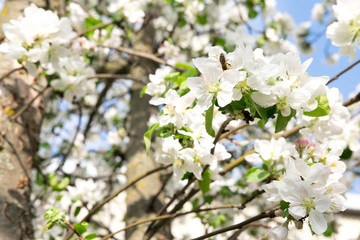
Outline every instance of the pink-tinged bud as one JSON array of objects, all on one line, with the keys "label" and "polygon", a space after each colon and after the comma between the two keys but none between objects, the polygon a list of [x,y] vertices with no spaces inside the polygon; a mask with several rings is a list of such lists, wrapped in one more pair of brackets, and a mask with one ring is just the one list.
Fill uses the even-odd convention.
[{"label": "pink-tinged bud", "polygon": [[282,216],[283,212],[283,210],[282,209],[279,209],[275,210],[274,214],[275,212],[275,216]]},{"label": "pink-tinged bud", "polygon": [[277,226],[275,227],[270,229],[269,234],[270,239],[273,240],[286,240],[287,238],[288,232],[287,228],[286,228],[282,226]]},{"label": "pink-tinged bud", "polygon": [[307,153],[310,155],[312,155],[315,151],[316,147],[315,144],[311,143],[308,147],[307,149]]},{"label": "pink-tinged bud", "polygon": [[309,140],[306,138],[298,138],[295,142],[296,150],[299,152],[304,150],[309,144]]}]

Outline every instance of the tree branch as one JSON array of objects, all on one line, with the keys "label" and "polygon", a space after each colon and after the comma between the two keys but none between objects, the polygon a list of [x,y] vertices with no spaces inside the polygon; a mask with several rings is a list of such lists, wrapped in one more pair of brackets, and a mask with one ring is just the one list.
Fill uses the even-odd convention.
[{"label": "tree branch", "polygon": [[[137,183],[137,182],[150,175],[159,171],[164,170],[172,166],[172,164],[168,164],[151,170],[146,172],[143,174],[139,176],[121,188],[99,203],[94,206],[89,212],[80,222],[87,221],[89,221],[92,216],[93,215],[102,207],[107,203],[114,198],[119,194]],[[70,239],[70,238],[74,232],[72,231],[70,231],[64,239],[66,240]]]},{"label": "tree branch", "polygon": [[104,88],[99,95],[98,99],[94,107],[89,116],[89,119],[85,128],[84,133],[84,143],[86,140],[86,138],[89,131],[91,127],[91,125],[99,108],[103,101],[107,93],[110,89],[115,80],[113,78],[112,80],[108,81],[105,86]]},{"label": "tree branch", "polygon": [[134,82],[140,83],[142,85],[146,85],[146,81],[144,80],[139,79],[129,75],[117,74],[103,73],[99,73],[93,76],[87,78],[90,79],[98,78],[103,79],[123,79],[130,80]]},{"label": "tree branch", "polygon": [[186,215],[193,213],[197,213],[207,211],[219,210],[221,209],[234,208],[240,210],[240,209],[244,209],[246,204],[248,203],[250,198],[251,198],[250,202],[253,198],[250,197],[248,200],[243,203],[239,204],[229,204],[204,208],[197,209],[185,212],[179,213],[168,214],[159,216],[152,218],[141,220],[131,224],[123,228],[104,237],[100,240],[105,240],[111,237],[112,237],[118,233],[129,229],[138,226],[138,225],[150,222],[154,222],[158,220],[162,220],[174,218]]},{"label": "tree branch", "polygon": [[229,117],[228,119],[223,122],[218,131],[213,142],[214,146],[211,150],[211,154],[213,155],[215,150],[216,144],[221,138],[221,136],[226,127],[230,122],[231,121],[235,119],[234,117]]},{"label": "tree branch", "polygon": [[343,106],[347,107],[359,101],[360,101],[360,91],[357,95],[352,98],[347,100],[344,102],[343,101]]},{"label": "tree branch", "polygon": [[113,49],[119,52],[127,53],[127,54],[143,58],[150,60],[159,64],[162,64],[168,66],[180,71],[183,70],[179,68],[166,62],[166,61],[158,57],[151,53],[148,53],[135,50],[123,47],[114,47],[102,45],[96,45],[99,47],[108,48]]},{"label": "tree branch", "polygon": [[27,110],[32,104],[35,100],[43,94],[44,94],[45,91],[51,88],[49,85],[47,86],[37,94],[34,98],[30,100],[27,104],[20,108],[19,112],[18,110],[14,115],[11,115],[10,120],[12,121],[14,120]]},{"label": "tree branch", "polygon": [[9,72],[0,77],[0,81],[1,81],[8,77],[17,71],[26,69],[22,66],[21,67],[10,70]]},{"label": "tree branch", "polygon": [[230,226],[212,232],[196,238],[192,239],[193,240],[200,240],[208,238],[225,232],[237,229],[240,229],[253,222],[266,218],[272,218],[276,217],[275,212],[278,209],[274,209],[269,211],[261,213],[255,216],[240,223]]},{"label": "tree branch", "polygon": [[329,84],[337,79],[342,75],[351,69],[355,66],[360,63],[360,60],[359,60],[355,62],[348,67],[346,68],[342,71],[329,80],[327,84]]},{"label": "tree branch", "polygon": [[76,139],[80,131],[82,120],[82,108],[80,103],[78,103],[79,113],[79,117],[78,124],[76,128],[76,130],[70,145],[66,153],[64,155],[63,153],[63,158],[62,158],[60,163],[56,170],[56,172],[60,170],[61,170],[70,154],[75,144]]}]

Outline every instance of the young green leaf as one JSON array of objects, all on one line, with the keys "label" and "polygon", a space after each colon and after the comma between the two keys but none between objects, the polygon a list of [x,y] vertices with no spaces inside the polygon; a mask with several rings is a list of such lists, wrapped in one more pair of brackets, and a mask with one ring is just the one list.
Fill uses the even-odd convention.
[{"label": "young green leaf", "polygon": [[213,116],[214,108],[215,101],[213,99],[213,102],[211,106],[207,111],[206,109],[205,118],[205,124],[206,130],[209,135],[213,137],[215,137],[215,132],[212,127]]},{"label": "young green leaf", "polygon": [[212,173],[208,168],[203,174],[203,178],[201,182],[199,179],[199,185],[200,189],[202,192],[204,194],[210,190],[210,186]]},{"label": "young green leaf", "polygon": [[249,170],[245,175],[246,180],[250,183],[250,182],[254,183],[259,182],[264,180],[271,175],[270,174],[270,173],[261,168],[255,167],[250,169]]},{"label": "young green leaf", "polygon": [[91,240],[96,238],[97,236],[97,234],[95,233],[90,233],[92,234],[87,234],[89,235],[85,236],[85,240]]},{"label": "young green leaf", "polygon": [[295,117],[296,111],[292,109],[291,110],[291,114],[289,116],[285,117],[279,111],[277,118],[275,126],[275,133],[277,133],[283,130],[285,130],[288,123],[291,119],[294,115]]},{"label": "young green leaf", "polygon": [[148,154],[150,149],[151,142],[151,138],[153,133],[160,125],[161,124],[158,123],[154,124],[150,126],[149,125],[149,129],[144,135],[144,140],[146,148],[146,154]]},{"label": "young green leaf", "polygon": [[195,68],[188,64],[184,63],[176,63],[176,65],[175,66],[179,68],[183,68],[188,70],[194,75],[192,76],[197,76],[198,74],[197,70]]},{"label": "young green leaf", "polygon": [[64,178],[56,184],[53,186],[53,190],[56,191],[63,191],[68,185],[70,181],[71,180],[67,177]]},{"label": "young green leaf", "polygon": [[81,235],[87,231],[88,222],[87,224],[87,222],[84,222],[80,223],[75,223],[74,226],[75,229],[78,234]]},{"label": "young green leaf", "polygon": [[319,117],[328,115],[331,111],[331,108],[330,108],[328,99],[326,95],[326,94],[322,95],[321,95],[315,98],[316,99],[318,103],[318,107],[312,111],[308,112],[304,112],[304,115],[314,117]]}]

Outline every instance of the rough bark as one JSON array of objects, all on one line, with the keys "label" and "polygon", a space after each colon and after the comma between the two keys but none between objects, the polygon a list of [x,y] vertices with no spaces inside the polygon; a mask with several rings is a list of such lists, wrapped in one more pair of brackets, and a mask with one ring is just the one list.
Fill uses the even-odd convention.
[{"label": "rough bark", "polygon": [[[31,187],[30,186],[31,169],[39,144],[39,135],[43,116],[44,102],[44,97],[41,96],[37,99],[17,118],[12,121],[12,111],[16,112],[29,103],[38,93],[30,87],[34,83],[34,79],[21,70],[14,73],[0,82],[0,126],[1,132],[0,141],[2,150],[0,152],[0,208],[1,212],[0,219],[0,239],[4,240],[33,239],[32,216],[32,208],[30,200]],[[0,71],[0,77],[12,68],[9,61],[0,60],[0,64],[4,67]]]},{"label": "rough bark", "polygon": [[[131,93],[131,108],[129,116],[131,133],[130,131],[131,140],[127,154],[128,168],[127,172],[128,182],[145,172],[158,166],[152,157],[146,155],[143,137],[144,133],[148,130],[147,122],[152,112],[157,112],[155,108],[149,104],[149,96],[144,96],[140,99],[140,92],[142,87],[134,83]],[[126,220],[128,225],[138,220],[155,216],[155,212],[159,210],[163,201],[162,195],[158,196],[154,202],[153,197],[157,194],[161,187],[160,174],[158,173],[148,177],[141,181],[133,188],[127,191],[127,215]],[[152,53],[153,49],[153,42],[155,31],[150,23],[138,35],[134,49],[145,52]],[[138,59],[135,64],[131,67],[131,75],[137,77],[143,78],[154,73],[159,66],[150,60]],[[142,225],[137,228],[126,231],[126,240],[142,240],[148,225]],[[167,225],[154,239],[171,239],[170,229]]]},{"label": "rough bark", "polygon": [[[0,82],[0,190],[0,240],[34,239],[32,223],[32,207],[30,199],[31,188],[30,181],[32,164],[34,160],[39,144],[39,136],[43,115],[44,101],[46,93],[38,98],[17,118],[12,120],[13,113],[18,111],[24,106],[28,104],[38,93],[30,86],[34,84],[34,78],[28,76],[24,70],[14,72]],[[5,11],[0,18],[0,25],[21,14],[23,9],[29,5],[31,1],[6,1]],[[3,59],[0,55],[0,78],[16,67],[11,61]],[[46,82],[37,81],[38,88],[44,87]],[[3,36],[2,31],[0,35]]]}]

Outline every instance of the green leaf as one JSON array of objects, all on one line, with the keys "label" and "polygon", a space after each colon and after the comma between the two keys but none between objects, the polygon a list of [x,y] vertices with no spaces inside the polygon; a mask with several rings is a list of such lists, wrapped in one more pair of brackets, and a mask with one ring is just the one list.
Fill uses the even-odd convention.
[{"label": "green leaf", "polygon": [[295,117],[296,111],[292,109],[291,108],[291,112],[289,116],[285,117],[279,111],[277,118],[275,126],[275,133],[277,133],[285,129],[288,123],[292,118],[294,115]]},{"label": "green leaf", "polygon": [[90,233],[92,234],[87,234],[89,235],[85,236],[85,240],[91,240],[96,238],[97,236],[97,234],[95,233]]},{"label": "green leaf", "polygon": [[[251,96],[247,94],[246,96],[251,105],[252,108],[255,109],[256,113],[260,116],[260,118],[266,121],[268,121],[268,114],[267,109],[262,107],[254,102],[254,101],[251,97]],[[268,108],[271,109],[271,108],[272,107]],[[252,110],[251,112],[253,112]]]},{"label": "green leaf", "polygon": [[332,223],[328,223],[328,225],[327,229],[323,234],[324,236],[329,237],[335,232],[335,231],[334,227]]},{"label": "green leaf", "polygon": [[201,25],[205,25],[207,22],[207,16],[205,15],[201,15],[203,16],[198,16],[196,20],[196,22],[197,22]]},{"label": "green leaf", "polygon": [[55,186],[57,182],[57,176],[55,174],[51,173],[48,175],[48,178],[50,186]]},{"label": "green leaf", "polygon": [[270,176],[270,173],[261,168],[255,167],[250,169],[249,170],[245,175],[246,180],[250,183],[250,182],[254,183],[259,182],[266,179],[266,178]]},{"label": "green leaf", "polygon": [[248,10],[249,10],[248,13],[249,18],[251,19],[255,18],[258,14],[258,13],[253,7],[249,7]]},{"label": "green leaf", "polygon": [[204,194],[210,190],[210,187],[212,172],[208,169],[204,172],[202,177],[203,177],[202,181],[199,180],[199,185],[200,189],[202,192]]},{"label": "green leaf", "polygon": [[283,200],[281,200],[280,203],[280,208],[283,210],[288,209],[290,205],[290,203]]},{"label": "green leaf", "polygon": [[[86,28],[90,28],[97,25],[102,24],[102,21],[101,20],[89,17],[87,18],[85,18],[85,26]],[[87,36],[91,36],[94,32],[95,31],[91,31],[89,32],[84,34],[84,36],[89,37]]]},{"label": "green leaf", "polygon": [[326,95],[326,94],[322,95],[321,95],[315,98],[316,99],[318,103],[318,107],[312,111],[308,112],[304,112],[304,115],[314,117],[319,117],[328,115],[331,111],[331,108],[330,108],[328,99]]},{"label": "green leaf", "polygon": [[44,216],[44,219],[49,219],[49,220],[46,224],[46,228],[49,229],[51,229],[54,225],[59,224],[63,224],[65,220],[65,212],[60,210],[56,208],[51,208],[47,210]]},{"label": "green leaf", "polygon": [[204,201],[209,204],[211,204],[211,202],[215,199],[211,196],[209,195],[205,195],[207,196],[204,196]]},{"label": "green leaf", "polygon": [[45,180],[43,175],[38,171],[36,173],[36,184],[39,185],[43,185],[45,184]]},{"label": "green leaf", "polygon": [[194,76],[198,75],[198,73],[196,69],[190,65],[189,64],[178,62],[180,63],[176,63],[175,66],[179,68],[183,68],[188,70],[195,75],[192,76]]},{"label": "green leaf", "polygon": [[176,81],[178,77],[180,74],[179,72],[174,72],[167,74],[164,78],[164,80],[172,82]]},{"label": "green leaf", "polygon": [[77,206],[74,212],[74,216],[76,217],[79,213],[81,209],[81,207],[79,206]]},{"label": "green leaf", "polygon": [[283,212],[282,217],[287,218],[289,215],[289,210],[287,209]]},{"label": "green leaf", "polygon": [[87,224],[87,222],[84,222],[80,223],[75,223],[74,226],[75,229],[78,234],[81,235],[87,231],[88,222]]},{"label": "green leaf", "polygon": [[146,148],[146,154],[148,154],[150,149],[151,142],[151,138],[153,133],[160,125],[161,124],[158,123],[154,124],[150,126],[149,125],[149,129],[144,135],[144,140]]},{"label": "green leaf", "polygon": [[68,185],[70,181],[71,180],[67,177],[64,178],[59,182],[52,187],[54,191],[61,191],[65,189]]},{"label": "green leaf", "polygon": [[140,93],[140,97],[144,97],[142,96],[145,95],[145,92],[147,88],[147,86],[146,86],[144,87],[143,87],[142,91]]},{"label": "green leaf", "polygon": [[206,130],[209,135],[213,137],[215,137],[215,132],[212,127],[213,116],[214,108],[215,101],[213,99],[213,102],[209,109],[207,111],[206,109],[205,116],[205,124]]},{"label": "green leaf", "polygon": [[217,37],[219,38],[216,38],[215,43],[216,46],[220,46],[225,47],[226,43],[225,39],[221,38]]},{"label": "green leaf", "polygon": [[223,186],[220,190],[220,195],[224,198],[228,198],[232,196],[233,195],[232,192],[228,186]]},{"label": "green leaf", "polygon": [[353,152],[351,151],[349,147],[348,147],[345,149],[344,150],[340,157],[341,159],[346,160],[351,158]]},{"label": "green leaf", "polygon": [[86,17],[88,18],[85,18],[85,24],[86,28],[89,28],[97,25],[102,23],[102,21],[101,20],[90,17]]}]

